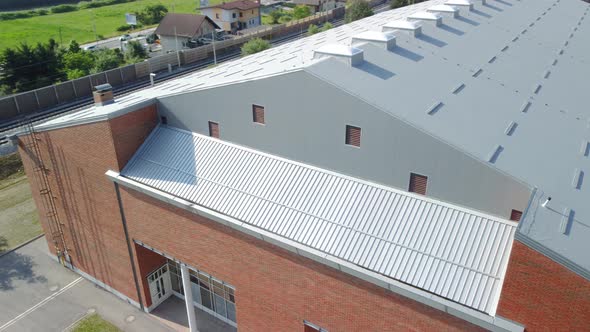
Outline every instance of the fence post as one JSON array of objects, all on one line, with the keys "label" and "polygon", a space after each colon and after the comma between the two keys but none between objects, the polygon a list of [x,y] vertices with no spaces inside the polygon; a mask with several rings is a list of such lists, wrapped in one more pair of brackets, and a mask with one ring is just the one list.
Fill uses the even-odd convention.
[{"label": "fence post", "polygon": [[34,90],[34,93],[36,100],[38,108],[38,110],[41,108],[37,92],[37,90]]},{"label": "fence post", "polygon": [[60,102],[60,101],[56,86],[54,83],[53,88],[54,86],[54,91],[58,105]]},{"label": "fence post", "polygon": [[13,98],[15,104],[17,109],[17,113],[21,114],[19,113],[21,113],[19,103],[18,105],[18,101],[16,97],[16,96],[11,97]]}]

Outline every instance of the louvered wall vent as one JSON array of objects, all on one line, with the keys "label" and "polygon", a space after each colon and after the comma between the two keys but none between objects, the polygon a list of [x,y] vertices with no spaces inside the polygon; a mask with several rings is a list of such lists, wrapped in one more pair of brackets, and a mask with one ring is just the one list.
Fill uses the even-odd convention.
[{"label": "louvered wall vent", "polygon": [[384,32],[396,31],[397,30],[406,32],[415,37],[420,35],[422,31],[422,26],[419,21],[396,20],[385,24],[382,28]]},{"label": "louvered wall vent", "polygon": [[327,57],[333,57],[346,63],[352,66],[358,65],[363,62],[364,57],[362,49],[357,48],[339,44],[329,44],[323,46],[319,48],[314,51],[314,59],[317,59]]},{"label": "louvered wall vent", "polygon": [[422,11],[423,12],[418,12],[413,14],[409,16],[408,17],[407,19],[411,21],[422,21],[426,22],[431,23],[436,26],[440,26],[442,23],[442,17],[440,14]]},{"label": "louvered wall vent", "polygon": [[459,16],[459,11],[456,7],[447,5],[434,5],[436,6],[428,7],[427,11],[435,13],[439,13],[445,15],[455,18]]},{"label": "louvered wall vent", "polygon": [[392,32],[383,32],[371,31],[367,31],[356,35],[352,37],[352,46],[355,47],[360,44],[364,43],[368,43],[376,45],[385,49],[390,50],[394,49],[396,45],[396,35]]}]

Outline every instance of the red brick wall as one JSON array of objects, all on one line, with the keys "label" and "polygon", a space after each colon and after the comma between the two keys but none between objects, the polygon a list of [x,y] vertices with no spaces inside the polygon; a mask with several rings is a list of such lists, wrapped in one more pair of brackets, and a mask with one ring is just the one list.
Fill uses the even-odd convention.
[{"label": "red brick wall", "polygon": [[122,170],[126,164],[140,146],[158,123],[156,107],[155,104],[145,108],[140,111],[132,112],[109,121],[111,129],[113,140],[115,144],[115,151],[117,158],[119,167],[111,169],[117,171]]},{"label": "red brick wall", "polygon": [[130,236],[236,286],[237,318],[240,331],[302,331],[304,319],[332,331],[454,331],[459,330],[478,331],[477,327],[437,310],[392,293],[384,289],[297,255],[201,217],[162,203],[137,192],[122,187],[121,192]]},{"label": "red brick wall", "polygon": [[547,257],[515,240],[513,247],[506,277],[504,283],[497,314],[525,325],[527,331],[590,331],[590,282]]},{"label": "red brick wall", "polygon": [[[36,133],[43,160],[49,170],[48,175],[60,221],[63,225],[65,241],[74,266],[104,282],[132,299],[137,300],[137,296],[118,206],[113,183],[105,177],[105,172],[110,169],[119,169],[119,165],[124,165],[132,152],[114,148],[115,144],[136,150],[140,139],[132,136],[118,134],[119,128],[124,127],[142,137],[149,126],[145,123],[155,119],[153,106],[112,120],[82,125]],[[30,141],[29,137],[22,137],[19,148],[31,185],[34,199],[37,205],[42,225],[48,239],[50,250],[55,254],[51,239],[44,201],[38,191],[43,186],[39,184],[40,179],[33,169],[32,155],[29,148],[22,143]],[[133,128],[135,122],[126,119],[136,119],[145,117],[143,121],[137,121],[141,129]],[[129,142],[120,143],[121,139]]]},{"label": "red brick wall", "polygon": [[[134,244],[137,260],[137,264],[139,268],[139,274],[138,278],[145,281],[148,275],[155,270],[160,267],[166,262],[166,258],[150,250],[144,248],[135,244]],[[141,286],[145,295],[145,300],[144,305],[147,307],[151,306],[152,302],[150,295],[149,286],[147,282],[143,282]]]}]

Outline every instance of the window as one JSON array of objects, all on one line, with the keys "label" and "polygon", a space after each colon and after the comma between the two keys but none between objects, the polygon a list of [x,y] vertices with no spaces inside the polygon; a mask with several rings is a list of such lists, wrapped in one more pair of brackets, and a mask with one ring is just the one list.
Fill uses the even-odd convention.
[{"label": "window", "polygon": [[428,178],[425,176],[413,173],[412,172],[410,178],[409,191],[412,192],[417,193],[422,195],[426,195],[427,189],[427,184]]},{"label": "window", "polygon": [[165,125],[169,122],[167,122],[167,118],[166,116],[162,116],[161,118],[161,122],[164,126]]},{"label": "window", "polygon": [[[227,321],[236,322],[236,314],[235,295],[233,287],[222,281],[202,271],[194,270],[189,268],[190,278],[190,282],[194,304],[199,308],[216,314],[220,317]],[[168,264],[173,285],[173,290],[184,295],[182,288],[182,281],[180,267],[176,261],[168,260]]]},{"label": "window", "polygon": [[510,220],[515,221],[517,222],[521,220],[522,214],[522,212],[518,210],[513,209],[511,212],[510,219]]},{"label": "window", "polygon": [[239,15],[241,17],[243,17],[243,12],[240,12]]},{"label": "window", "polygon": [[232,17],[235,18],[236,18],[236,13],[232,13]]},{"label": "window", "polygon": [[264,107],[262,106],[256,105],[252,105],[253,119],[254,122],[257,123],[261,124],[265,124],[264,109]]},{"label": "window", "polygon": [[309,322],[304,320],[304,332],[328,332],[327,330]]},{"label": "window", "polygon": [[210,137],[219,138],[219,127],[218,123],[217,123],[210,121],[209,122],[209,135]]},{"label": "window", "polygon": [[347,125],[346,128],[346,134],[345,143],[348,145],[357,146],[355,147],[360,147],[361,132],[361,128],[353,126]]}]

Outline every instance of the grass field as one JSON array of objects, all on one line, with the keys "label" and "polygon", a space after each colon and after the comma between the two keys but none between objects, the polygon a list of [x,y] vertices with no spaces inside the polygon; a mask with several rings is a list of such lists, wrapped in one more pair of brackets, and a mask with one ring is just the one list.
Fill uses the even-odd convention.
[{"label": "grass field", "polygon": [[0,181],[0,253],[16,246],[42,233],[42,229],[39,223],[39,219],[35,205],[32,198],[29,184],[26,175],[20,174]]},{"label": "grass field", "polygon": [[[122,34],[116,31],[117,27],[125,24],[125,13],[140,11],[148,5],[159,4],[164,4],[170,12],[184,13],[194,13],[197,6],[197,0],[139,0],[135,2],[82,10],[72,12],[5,21],[0,21],[0,50],[18,45],[21,41],[33,44],[40,42],[46,42],[49,38],[53,38],[60,42],[60,27],[61,29],[61,38],[66,45],[71,40],[75,40],[81,44],[94,41],[93,18],[96,23],[96,33],[106,38]],[[210,4],[218,3],[222,0],[212,0]]]},{"label": "grass field", "polygon": [[39,223],[39,219],[35,205],[32,198],[29,184],[22,168],[22,164],[16,153],[11,155],[0,157],[0,253],[16,246],[42,233],[42,229]]},{"label": "grass field", "polygon": [[111,323],[105,320],[97,314],[93,314],[81,320],[72,330],[72,332],[120,332],[121,330]]}]

